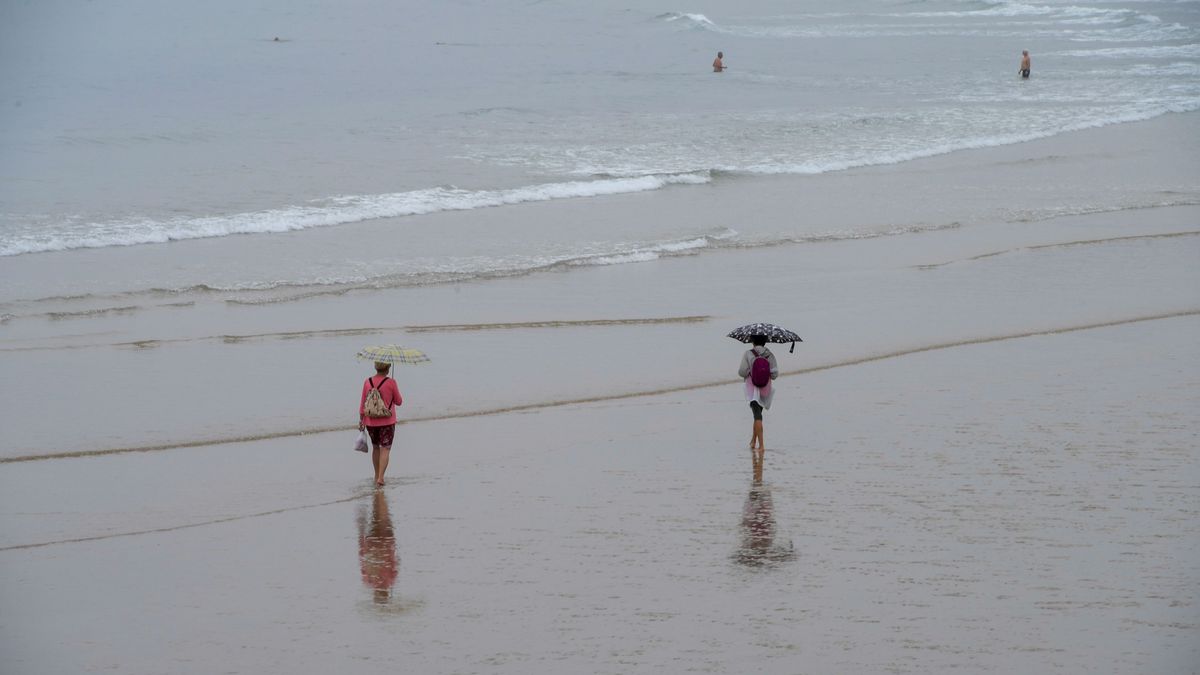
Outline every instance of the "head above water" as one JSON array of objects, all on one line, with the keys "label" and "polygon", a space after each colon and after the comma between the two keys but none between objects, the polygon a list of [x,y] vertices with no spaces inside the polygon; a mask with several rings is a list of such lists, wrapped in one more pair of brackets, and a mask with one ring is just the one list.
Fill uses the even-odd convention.
[{"label": "head above water", "polygon": [[391,366],[392,365],[384,362],[375,362],[374,365],[377,374],[381,374],[386,375],[389,371]]},{"label": "head above water", "polygon": [[723,52],[719,51],[717,55],[717,58],[723,58]]},{"label": "head above water", "polygon": [[751,342],[753,346],[760,347],[765,346],[767,340],[766,336],[762,335],[755,335],[751,337]]}]

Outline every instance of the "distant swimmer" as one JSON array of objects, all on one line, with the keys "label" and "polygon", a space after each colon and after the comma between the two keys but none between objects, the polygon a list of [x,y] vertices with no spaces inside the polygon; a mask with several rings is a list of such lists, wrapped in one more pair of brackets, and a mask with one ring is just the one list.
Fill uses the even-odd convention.
[{"label": "distant swimmer", "polygon": [[1020,63],[1019,72],[1023,79],[1028,79],[1030,75],[1031,65],[1031,59],[1027,50],[1022,50],[1022,58]]},{"label": "distant swimmer", "polygon": [[723,52],[719,51],[713,63],[713,72],[723,72],[726,68],[723,64]]}]

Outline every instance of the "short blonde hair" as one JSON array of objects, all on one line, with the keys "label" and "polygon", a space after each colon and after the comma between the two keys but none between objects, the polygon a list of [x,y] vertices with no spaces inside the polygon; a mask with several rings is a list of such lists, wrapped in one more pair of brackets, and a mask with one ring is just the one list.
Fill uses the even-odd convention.
[{"label": "short blonde hair", "polygon": [[374,363],[375,370],[380,373],[386,372],[391,368],[391,364],[384,362],[378,362],[378,361]]}]

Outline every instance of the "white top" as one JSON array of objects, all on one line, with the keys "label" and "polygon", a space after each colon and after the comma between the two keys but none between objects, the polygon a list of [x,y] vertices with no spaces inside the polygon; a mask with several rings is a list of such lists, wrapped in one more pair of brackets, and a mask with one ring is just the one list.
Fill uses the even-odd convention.
[{"label": "white top", "polygon": [[[746,401],[757,401],[765,410],[770,408],[774,392],[773,381],[778,375],[778,366],[774,355],[767,347],[753,347],[745,352],[738,372],[745,382]],[[767,358],[771,368],[771,381],[765,386],[761,388],[754,386],[750,376],[753,362],[759,355]]]}]

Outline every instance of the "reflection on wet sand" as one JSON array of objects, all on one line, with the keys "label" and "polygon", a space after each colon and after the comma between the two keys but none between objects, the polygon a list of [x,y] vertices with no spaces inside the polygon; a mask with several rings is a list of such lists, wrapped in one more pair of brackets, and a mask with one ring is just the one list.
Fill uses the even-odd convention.
[{"label": "reflection on wet sand", "polygon": [[374,602],[378,605],[388,605],[392,600],[392,591],[398,576],[399,562],[396,550],[396,542],[385,491],[377,488],[373,493],[369,510],[366,504],[360,505],[357,517],[359,537],[359,556],[363,583],[373,594]]},{"label": "reflection on wet sand", "polygon": [[770,487],[763,482],[763,468],[764,460],[763,455],[752,451],[753,471],[753,480],[743,508],[741,528],[742,542],[734,557],[738,563],[751,567],[760,567],[790,560],[796,557],[792,541],[776,544],[776,523]]}]

